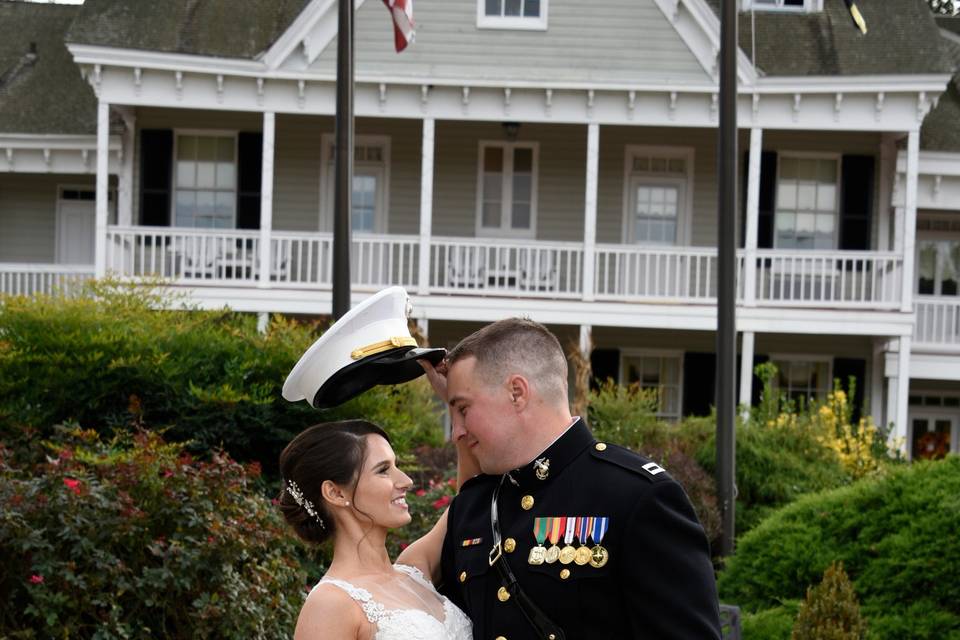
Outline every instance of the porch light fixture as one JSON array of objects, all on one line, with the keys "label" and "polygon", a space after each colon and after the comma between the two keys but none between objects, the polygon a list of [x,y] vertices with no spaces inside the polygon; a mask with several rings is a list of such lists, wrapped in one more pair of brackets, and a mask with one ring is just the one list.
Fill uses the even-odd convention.
[{"label": "porch light fixture", "polygon": [[511,122],[503,122],[502,125],[505,135],[508,140],[512,141],[516,140],[519,132],[520,124],[519,122]]}]

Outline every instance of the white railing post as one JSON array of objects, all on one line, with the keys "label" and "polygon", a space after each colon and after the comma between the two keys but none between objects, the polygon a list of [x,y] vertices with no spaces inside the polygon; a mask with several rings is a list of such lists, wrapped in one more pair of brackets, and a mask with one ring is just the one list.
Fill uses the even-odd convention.
[{"label": "white railing post", "polygon": [[97,141],[96,174],[95,235],[95,274],[98,279],[106,275],[106,253],[108,210],[109,149],[109,112],[110,108],[107,102],[100,100],[98,104],[97,115]]},{"label": "white railing post", "polygon": [[739,394],[739,404],[747,410],[743,414],[748,416],[748,411],[751,404],[752,396],[753,367],[755,340],[755,333],[751,331],[745,331],[741,333],[742,338],[741,345],[741,364]]},{"label": "white railing post", "polygon": [[422,126],[422,153],[421,176],[420,213],[419,246],[418,293],[426,295],[429,291],[430,277],[432,218],[434,161],[435,133],[435,120],[431,118],[424,118]]},{"label": "white railing post", "polygon": [[910,369],[911,347],[911,336],[900,336],[897,363],[896,416],[893,436],[899,443],[906,443],[908,412]]},{"label": "white railing post", "polygon": [[761,162],[762,140],[763,130],[759,128],[752,128],[750,137],[745,235],[744,241],[743,296],[744,306],[751,307],[756,306],[756,285],[758,233],[758,218]]},{"label": "white railing post", "polygon": [[260,215],[259,258],[260,269],[258,287],[267,288],[271,287],[272,263],[271,239],[272,233],[272,214],[274,178],[275,120],[275,112],[264,112],[263,117],[262,165]]},{"label": "white railing post", "polygon": [[582,297],[584,301],[592,301],[594,296],[596,233],[598,178],[599,150],[599,125],[591,122],[588,127],[586,163],[586,177],[584,227],[583,278],[582,287]]},{"label": "white railing post", "polygon": [[912,306],[915,254],[917,199],[918,166],[919,160],[919,131],[915,129],[910,131],[908,135],[906,170],[905,181],[905,202],[903,220],[903,228],[899,230],[903,238],[903,275],[901,311],[908,312],[912,311]]}]

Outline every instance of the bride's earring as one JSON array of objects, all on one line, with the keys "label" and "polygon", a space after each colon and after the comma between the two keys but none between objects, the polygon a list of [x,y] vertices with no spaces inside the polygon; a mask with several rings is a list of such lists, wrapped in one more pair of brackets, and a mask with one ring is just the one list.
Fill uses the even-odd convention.
[{"label": "bride's earring", "polygon": [[350,504],[350,502],[349,501],[345,501],[344,506],[349,506]]}]

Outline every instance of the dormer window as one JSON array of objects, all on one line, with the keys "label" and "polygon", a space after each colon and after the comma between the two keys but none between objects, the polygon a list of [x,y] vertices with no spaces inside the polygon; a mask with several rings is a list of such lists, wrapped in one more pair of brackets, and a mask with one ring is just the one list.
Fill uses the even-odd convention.
[{"label": "dormer window", "polygon": [[547,30],[547,16],[548,0],[477,0],[477,27],[483,29],[543,30]]},{"label": "dormer window", "polygon": [[742,4],[745,11],[750,11],[805,12],[815,12],[822,11],[823,7],[823,0],[743,0]]}]

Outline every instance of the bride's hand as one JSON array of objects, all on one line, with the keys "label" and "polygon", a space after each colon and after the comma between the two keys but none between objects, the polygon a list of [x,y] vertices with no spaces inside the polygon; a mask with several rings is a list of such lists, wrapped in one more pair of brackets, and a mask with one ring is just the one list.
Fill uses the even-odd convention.
[{"label": "bride's hand", "polygon": [[424,359],[418,361],[424,370],[429,381],[435,392],[441,401],[446,405],[448,399],[446,375],[447,372],[445,359],[436,366]]}]

